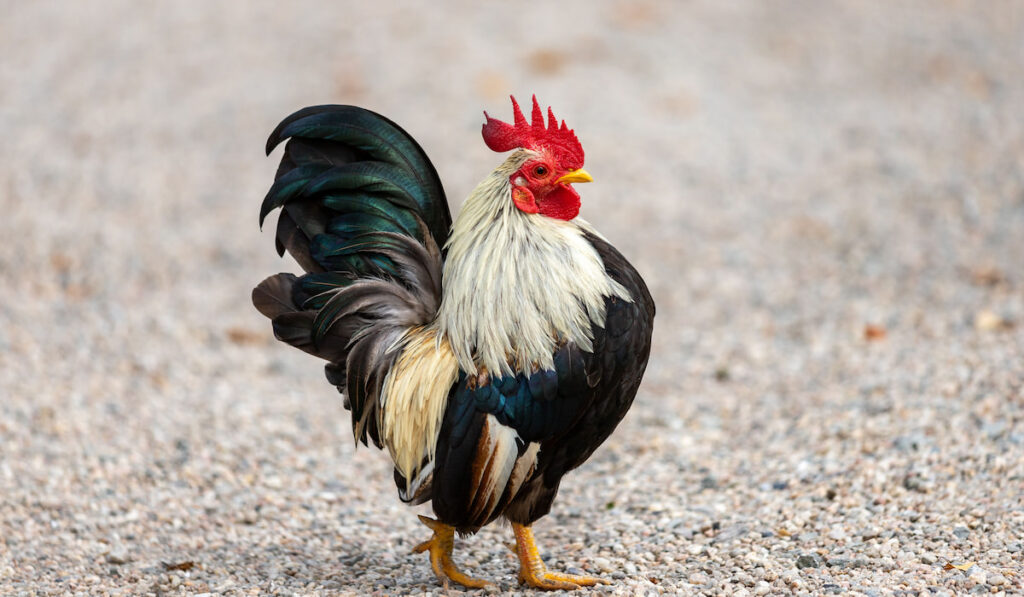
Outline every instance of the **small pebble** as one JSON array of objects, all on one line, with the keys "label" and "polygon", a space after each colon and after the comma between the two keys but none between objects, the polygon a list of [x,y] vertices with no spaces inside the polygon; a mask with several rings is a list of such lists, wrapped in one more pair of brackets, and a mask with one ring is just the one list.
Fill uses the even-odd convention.
[{"label": "small pebble", "polygon": [[822,566],[821,558],[815,554],[804,554],[799,556],[796,562],[796,566],[801,569],[808,568],[817,568]]},{"label": "small pebble", "polygon": [[106,559],[108,563],[116,565],[122,565],[130,562],[131,558],[127,552],[123,550],[119,550],[117,551],[113,551],[107,554]]},{"label": "small pebble", "polygon": [[600,571],[605,573],[609,573],[616,570],[608,558],[598,557],[591,560],[592,564]]}]

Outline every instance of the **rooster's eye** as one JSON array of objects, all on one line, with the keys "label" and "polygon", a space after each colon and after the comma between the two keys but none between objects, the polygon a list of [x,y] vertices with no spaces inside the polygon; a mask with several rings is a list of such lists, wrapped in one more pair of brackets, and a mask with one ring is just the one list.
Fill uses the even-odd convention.
[{"label": "rooster's eye", "polygon": [[548,173],[548,169],[543,165],[539,165],[534,168],[533,172],[535,176],[539,177],[543,177]]}]

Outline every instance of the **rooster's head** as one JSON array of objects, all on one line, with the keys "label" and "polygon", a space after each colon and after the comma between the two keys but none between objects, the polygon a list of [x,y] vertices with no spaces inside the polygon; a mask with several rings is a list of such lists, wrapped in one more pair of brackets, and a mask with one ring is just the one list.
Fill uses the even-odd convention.
[{"label": "rooster's head", "polygon": [[569,184],[577,182],[592,182],[592,178],[583,168],[584,152],[574,132],[566,127],[563,120],[560,125],[549,106],[547,123],[534,95],[531,122],[527,121],[514,97],[512,101],[514,112],[514,125],[490,117],[484,112],[486,120],[482,133],[487,146],[497,152],[525,148],[531,155],[510,177],[512,199],[516,207],[523,212],[542,215],[563,220],[571,220],[577,216],[580,208],[580,196]]}]

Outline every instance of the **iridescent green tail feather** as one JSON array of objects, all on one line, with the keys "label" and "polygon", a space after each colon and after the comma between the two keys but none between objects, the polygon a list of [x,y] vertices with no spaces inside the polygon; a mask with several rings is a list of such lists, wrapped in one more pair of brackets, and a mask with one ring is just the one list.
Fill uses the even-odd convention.
[{"label": "iridescent green tail feather", "polygon": [[356,440],[380,442],[375,422],[380,390],[395,356],[389,349],[411,328],[431,321],[440,302],[442,252],[452,220],[437,172],[417,143],[393,121],[359,107],[326,105],[306,108],[284,119],[267,141],[267,153],[288,139],[274,182],[260,208],[260,225],[271,211],[281,208],[275,238],[278,254],[290,253],[305,271],[305,275],[280,274],[267,278],[253,291],[253,303],[272,321],[276,338],[329,361],[326,376],[346,394],[346,406],[352,410]]}]

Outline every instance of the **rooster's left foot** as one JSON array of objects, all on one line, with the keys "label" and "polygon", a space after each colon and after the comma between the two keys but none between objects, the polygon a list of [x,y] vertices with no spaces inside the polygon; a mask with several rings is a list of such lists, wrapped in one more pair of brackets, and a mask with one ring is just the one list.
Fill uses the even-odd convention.
[{"label": "rooster's left foot", "polygon": [[512,523],[516,539],[516,550],[521,566],[518,578],[520,584],[524,584],[536,589],[553,590],[572,590],[585,586],[592,586],[598,584],[610,584],[606,580],[595,577],[549,572],[541,559],[533,536],[532,529],[528,526]]},{"label": "rooster's left foot", "polygon": [[431,565],[435,573],[447,589],[449,580],[469,588],[482,588],[490,585],[486,581],[463,574],[455,565],[451,558],[454,542],[454,528],[439,521],[425,516],[419,516],[420,521],[433,530],[433,536],[428,540],[417,545],[414,549],[414,553],[420,553],[429,550]]}]

